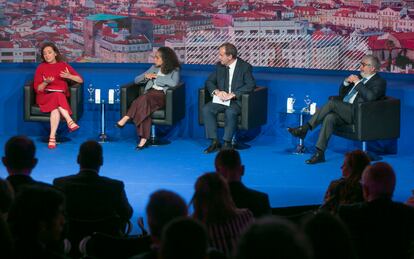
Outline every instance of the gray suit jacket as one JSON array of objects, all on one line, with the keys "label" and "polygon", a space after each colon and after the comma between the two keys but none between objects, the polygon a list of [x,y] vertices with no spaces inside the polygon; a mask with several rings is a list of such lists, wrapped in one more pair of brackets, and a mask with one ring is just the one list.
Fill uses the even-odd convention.
[{"label": "gray suit jacket", "polygon": [[160,70],[160,68],[155,66],[156,65],[152,65],[148,70],[141,74],[136,77],[134,81],[137,84],[146,84],[145,87],[144,91],[147,92],[154,84],[154,83],[158,86],[163,88],[164,93],[166,93],[167,89],[170,87],[174,87],[179,84],[180,78],[180,74],[179,69],[176,69],[169,73],[163,76],[159,76],[155,79],[150,80],[145,78],[145,74],[152,73],[153,73],[157,74]]}]

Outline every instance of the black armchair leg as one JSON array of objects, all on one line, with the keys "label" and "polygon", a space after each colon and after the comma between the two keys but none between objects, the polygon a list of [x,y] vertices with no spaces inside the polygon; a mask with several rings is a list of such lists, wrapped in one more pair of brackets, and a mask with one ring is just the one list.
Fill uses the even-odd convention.
[{"label": "black armchair leg", "polygon": [[166,145],[171,143],[171,141],[163,139],[159,139],[156,135],[156,130],[155,125],[152,125],[151,128],[151,133],[149,141],[149,145],[155,146]]},{"label": "black armchair leg", "polygon": [[232,138],[231,144],[233,149],[242,150],[250,148],[251,146],[245,143],[239,142],[238,142],[236,138],[236,134],[234,134]]},{"label": "black armchair leg", "polygon": [[371,161],[378,161],[382,160],[382,157],[374,153],[367,150],[367,145],[366,141],[363,141],[362,144],[362,149],[367,155]]}]

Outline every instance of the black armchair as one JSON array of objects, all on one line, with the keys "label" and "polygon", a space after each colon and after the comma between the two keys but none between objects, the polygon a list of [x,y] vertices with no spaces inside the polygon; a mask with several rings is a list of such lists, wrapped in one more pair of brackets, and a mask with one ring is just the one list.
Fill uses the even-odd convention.
[{"label": "black armchair", "polygon": [[[24,86],[24,117],[25,121],[33,121],[48,122],[50,117],[50,113],[41,113],[39,106],[35,103],[36,95],[33,88],[33,80],[27,80]],[[79,120],[83,113],[83,84],[76,83],[70,80],[69,85],[70,96],[68,100],[73,113],[71,118],[75,121]]]},{"label": "black armchair", "polygon": [[[357,103],[354,112],[354,119],[355,123],[350,125],[345,125],[335,129],[334,134],[341,137],[353,140],[362,141],[362,147],[363,151],[367,152],[366,145],[366,141],[382,140],[399,138],[400,134],[400,100],[388,96],[381,100],[371,102]],[[368,153],[372,161],[381,159],[373,154]]]},{"label": "black armchair", "polygon": [[[177,86],[169,88],[166,92],[166,103],[165,107],[154,112],[151,116],[152,119],[151,134],[149,141],[149,145],[161,145],[170,143],[169,141],[165,140],[158,139],[156,135],[156,130],[155,125],[159,125],[172,126],[185,117],[185,84],[180,82]],[[144,84],[140,84],[138,85],[134,82],[121,86],[121,117],[125,116],[131,104],[139,95],[143,94],[144,90]]]},{"label": "black armchair", "polygon": [[[241,98],[241,113],[238,118],[238,128],[242,130],[249,130],[258,127],[267,123],[267,119],[268,87],[257,86],[251,93],[247,94],[243,94]],[[202,109],[204,105],[212,100],[212,98],[208,91],[204,88],[199,88],[198,113],[199,124],[202,125],[204,124],[202,113]],[[225,114],[220,112],[217,116],[217,121],[218,127],[224,127],[225,123]],[[248,148],[249,146],[241,143],[237,143],[234,135],[233,137],[232,144],[234,148],[241,149]]]}]

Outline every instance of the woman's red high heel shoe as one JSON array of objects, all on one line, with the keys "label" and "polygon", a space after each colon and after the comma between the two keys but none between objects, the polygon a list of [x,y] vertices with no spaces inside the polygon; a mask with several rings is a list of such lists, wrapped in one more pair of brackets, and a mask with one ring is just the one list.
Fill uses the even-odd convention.
[{"label": "woman's red high heel shoe", "polygon": [[76,124],[73,120],[72,120],[67,123],[70,133],[71,132],[75,131],[80,128],[80,126]]},{"label": "woman's red high heel shoe", "polygon": [[56,147],[56,138],[54,137],[50,137],[49,139],[48,148],[51,149],[55,149]]}]

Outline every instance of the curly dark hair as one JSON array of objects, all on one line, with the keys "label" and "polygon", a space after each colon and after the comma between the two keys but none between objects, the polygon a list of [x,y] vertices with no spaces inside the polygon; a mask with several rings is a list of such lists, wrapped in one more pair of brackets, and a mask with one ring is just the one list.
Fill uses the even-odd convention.
[{"label": "curly dark hair", "polygon": [[156,51],[158,51],[162,60],[162,64],[160,69],[163,74],[167,74],[172,72],[174,70],[180,68],[180,65],[177,57],[175,51],[168,47],[161,47]]},{"label": "curly dark hair", "polygon": [[50,42],[45,42],[47,43],[42,44],[40,51],[40,54],[42,62],[46,62],[46,61],[43,55],[43,52],[46,47],[51,47],[54,51],[56,54],[56,61],[59,62],[64,61],[65,59],[62,55],[57,47],[54,43]]}]

